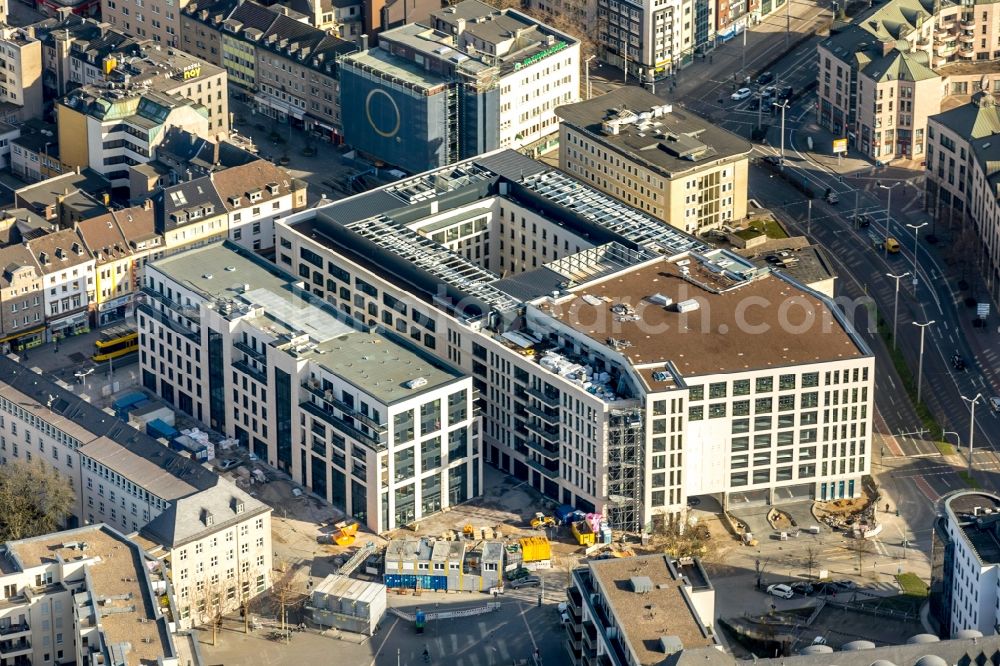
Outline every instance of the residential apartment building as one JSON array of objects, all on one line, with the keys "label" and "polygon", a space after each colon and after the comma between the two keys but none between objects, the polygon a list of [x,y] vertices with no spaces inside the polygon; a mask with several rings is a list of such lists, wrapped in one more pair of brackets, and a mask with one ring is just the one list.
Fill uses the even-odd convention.
[{"label": "residential apartment building", "polygon": [[0,623],[3,639],[0,647],[8,664],[72,664],[153,663],[165,666],[183,666],[175,641],[186,641],[184,637],[174,636],[171,624],[176,609],[169,588],[165,588],[161,570],[136,541],[107,525],[97,524],[31,538],[7,542],[0,549],[4,564],[0,579],[3,595]]},{"label": "residential apartment building", "polygon": [[604,192],[663,221],[689,233],[696,234],[741,220],[746,216],[749,155],[752,149],[749,142],[685,110],[674,113],[673,107],[642,88],[626,87],[590,100],[560,107],[555,111],[561,120],[559,150],[561,169]]},{"label": "residential apartment building", "polygon": [[715,592],[699,559],[674,560],[665,555],[645,555],[631,558],[587,561],[587,566],[573,570],[571,586],[567,590],[566,646],[574,665],[607,664],[631,664],[640,665],[670,663],[669,658],[687,650],[708,653],[700,663],[733,663],[722,660],[722,647],[715,638],[714,625]]},{"label": "residential apartment building", "polygon": [[826,128],[849,140],[850,145],[873,159],[887,162],[896,159],[923,159],[927,144],[925,134],[927,118],[954,104],[953,96],[961,103],[980,90],[1000,92],[1000,70],[994,64],[1000,57],[1000,3],[990,2],[968,5],[924,2],[920,0],[891,0],[858,17],[852,24],[819,43],[818,120]]},{"label": "residential apartment building", "polygon": [[59,158],[59,150],[57,138],[57,127],[40,119],[30,119],[21,125],[17,136],[10,141],[10,164],[11,172],[20,179],[28,183],[34,183],[69,172],[71,169],[63,164]]},{"label": "residential apartment building", "polygon": [[228,232],[229,214],[210,177],[204,176],[159,190],[150,198],[155,217],[155,231],[163,237],[163,252],[170,253],[226,239]]},{"label": "residential apartment building", "polygon": [[695,54],[703,54],[714,47],[716,31],[715,0],[597,0],[597,38],[603,52],[602,59],[613,66],[620,68],[640,84],[647,84],[677,71],[693,62]]},{"label": "residential apartment building", "polygon": [[43,304],[43,276],[34,256],[24,245],[16,244],[0,248],[0,301],[0,351],[18,351],[26,347],[39,345],[44,339],[46,313]]},{"label": "residential apartment building", "polygon": [[64,477],[73,489],[77,499],[67,522],[71,527],[82,523],[105,524],[122,533],[140,532],[142,548],[163,562],[165,575],[176,593],[177,625],[180,629],[207,620],[199,610],[218,593],[224,613],[235,610],[242,600],[257,594],[271,585],[271,554],[270,509],[233,484],[74,395],[70,390],[4,356],[0,358],[0,463],[11,461],[43,461]]},{"label": "residential apartment building", "polygon": [[983,275],[993,299],[1000,297],[1000,109],[997,105],[997,96],[984,91],[976,94],[970,103],[930,117],[927,126],[928,141],[925,182],[928,207],[938,219],[948,219],[949,224],[957,223],[970,232],[977,241],[968,259]]},{"label": "residential apartment building", "polygon": [[101,19],[115,28],[135,37],[151,40],[154,44],[161,44],[165,47],[179,47],[178,35],[182,34],[180,16],[189,0],[100,0],[99,4]]},{"label": "residential apartment building", "polygon": [[[277,265],[309,276],[312,293],[359,321],[391,327],[471,375],[479,394],[485,459],[557,501],[605,514],[613,528],[636,532],[682,516],[689,496],[715,494],[723,503],[779,501],[779,496],[826,499],[857,496],[869,467],[874,359],[863,341],[832,302],[783,275],[760,269],[731,253],[715,249],[570,177],[512,151],[501,151],[284,218],[277,227]],[[803,303],[816,315],[811,326],[789,327],[775,319],[786,298]],[[736,304],[752,298],[772,304],[750,328],[734,323]]]},{"label": "residential apartment building", "polygon": [[[161,52],[148,50],[140,57],[121,56],[124,60],[108,74],[109,82],[87,85],[75,89],[57,102],[58,138],[61,162],[72,167],[90,167],[108,177],[114,187],[128,187],[128,167],[154,159],[156,146],[170,127],[179,127],[205,138],[227,137],[229,124],[226,71],[175,51]],[[111,55],[105,61],[110,69],[118,56]]]},{"label": "residential apartment building", "polygon": [[[192,250],[149,264],[145,274],[146,303],[139,307],[140,363],[143,385],[184,411],[239,440],[256,454],[377,532],[395,529],[479,494],[481,486],[481,455],[471,379],[390,331],[356,325],[296,284],[298,279],[228,242]],[[312,259],[309,282],[326,270],[321,259]]]},{"label": "residential apartment building", "polygon": [[24,245],[33,256],[43,276],[43,302],[47,323],[46,342],[90,331],[89,307],[94,298],[95,280],[95,260],[75,229],[63,229],[25,241]]},{"label": "residential apartment building", "polygon": [[118,216],[128,217],[131,213],[123,211],[110,213],[76,223],[76,230],[95,261],[94,274],[95,281],[93,290],[94,298],[91,304],[90,319],[91,325],[97,327],[125,319],[134,313],[134,296],[138,289],[140,258],[153,250],[134,250],[118,223]]},{"label": "residential apartment building", "polygon": [[426,24],[430,19],[431,13],[441,8],[441,3],[433,0],[370,0],[362,4],[363,19],[361,34],[365,34],[377,42],[378,33],[410,23],[419,23]]},{"label": "residential apartment building", "polygon": [[241,88],[246,100],[254,105],[256,111],[276,120],[313,133],[317,138],[339,142],[342,136],[336,58],[356,49],[355,45],[308,24],[306,17],[280,5],[268,7],[252,2],[241,3],[192,3],[184,14],[185,30],[181,47],[227,68],[230,81]]},{"label": "residential apartment building", "polygon": [[939,511],[932,536],[932,560],[931,609],[942,628],[942,635],[961,638],[963,632],[974,630],[983,635],[996,635],[1000,620],[998,605],[1000,582],[997,575],[1000,570],[1000,497],[990,493],[977,491],[959,491],[947,495],[939,501]]},{"label": "residential apartment building", "polygon": [[0,118],[6,122],[23,121],[39,115],[43,102],[42,79],[42,57],[41,42],[35,37],[32,27],[16,28],[3,25],[0,29],[0,67],[3,71],[3,79],[0,83]]},{"label": "residential apartment building", "polygon": [[78,220],[101,215],[108,211],[107,205],[111,189],[111,183],[98,172],[88,168],[75,168],[67,173],[51,177],[36,183],[22,187],[14,192],[14,202],[15,206],[27,209],[55,227],[71,227]]},{"label": "residential apartment building", "polygon": [[266,160],[259,159],[251,163],[211,173],[210,178],[223,203],[228,214],[227,226],[230,239],[245,248],[255,251],[268,251],[274,248],[274,220],[278,217],[306,208],[306,184],[302,181],[291,178],[285,170]]},{"label": "residential apartment building", "polygon": [[361,152],[412,172],[435,168],[504,146],[538,154],[553,148],[557,139],[558,121],[554,108],[579,99],[580,44],[577,40],[512,9],[498,10],[477,0],[467,0],[433,13],[430,25],[411,24],[379,34],[379,46],[345,56],[340,61],[341,105],[363,111],[343,117],[346,141]]}]

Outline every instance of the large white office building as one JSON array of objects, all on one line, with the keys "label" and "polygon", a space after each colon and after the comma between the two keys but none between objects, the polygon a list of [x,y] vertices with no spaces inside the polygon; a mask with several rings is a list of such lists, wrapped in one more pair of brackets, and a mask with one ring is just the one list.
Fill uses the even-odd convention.
[{"label": "large white office building", "polygon": [[660,518],[682,515],[688,496],[713,493],[726,504],[857,497],[869,467],[874,374],[872,354],[832,302],[784,276],[707,245],[568,176],[512,151],[499,151],[286,218],[276,226],[277,264],[298,274],[314,295],[356,320],[389,328],[472,375],[483,420],[482,434],[485,459],[556,500],[606,514],[614,527],[637,532]]},{"label": "large white office building", "polygon": [[[300,280],[231,243],[209,245],[146,265],[143,290],[147,302],[138,309],[142,384],[188,413],[237,439],[260,457],[378,532],[394,529],[477,495],[481,486],[481,460],[471,378],[436,357],[422,344],[397,335],[391,326],[377,329],[378,317],[359,325],[312,294],[306,285],[325,283],[329,269],[321,255],[304,252]],[[351,289],[374,290],[360,281]]]}]

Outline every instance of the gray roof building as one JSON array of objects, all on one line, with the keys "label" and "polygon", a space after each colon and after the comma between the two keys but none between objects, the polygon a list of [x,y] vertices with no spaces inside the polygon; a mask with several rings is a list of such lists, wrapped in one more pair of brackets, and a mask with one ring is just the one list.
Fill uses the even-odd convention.
[{"label": "gray roof building", "polygon": [[199,540],[214,532],[228,528],[253,516],[270,512],[271,508],[254,498],[231,483],[219,483],[207,489],[176,499],[169,507],[141,530],[143,535],[171,549]]}]

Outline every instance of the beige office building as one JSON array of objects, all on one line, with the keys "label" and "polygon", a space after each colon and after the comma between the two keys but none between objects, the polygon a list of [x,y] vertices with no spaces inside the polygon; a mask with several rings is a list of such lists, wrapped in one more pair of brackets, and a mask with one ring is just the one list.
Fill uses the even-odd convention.
[{"label": "beige office building", "polygon": [[677,111],[654,95],[638,87],[629,87],[586,101],[560,107],[555,110],[561,120],[559,150],[560,168],[596,188],[675,227],[690,233],[700,233],[746,217],[748,162],[751,146],[749,142],[687,111]]}]

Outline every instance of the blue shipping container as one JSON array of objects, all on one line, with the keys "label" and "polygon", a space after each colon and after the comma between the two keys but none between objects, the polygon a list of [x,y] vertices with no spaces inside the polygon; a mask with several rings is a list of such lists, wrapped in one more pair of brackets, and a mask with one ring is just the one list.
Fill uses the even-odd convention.
[{"label": "blue shipping container", "polygon": [[447,576],[441,576],[423,575],[407,574],[384,574],[384,583],[388,588],[399,589],[416,589],[419,578],[420,589],[424,590],[439,591],[447,591]]},{"label": "blue shipping container", "polygon": [[146,424],[146,433],[155,438],[164,438],[171,440],[176,437],[179,433],[176,429],[160,419],[154,419]]},{"label": "blue shipping container", "polygon": [[112,403],[113,408],[116,412],[128,409],[138,403],[147,399],[144,393],[140,392],[134,392],[121,396]]}]

